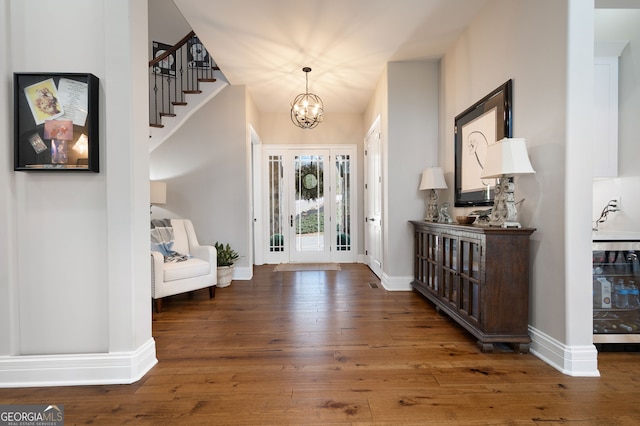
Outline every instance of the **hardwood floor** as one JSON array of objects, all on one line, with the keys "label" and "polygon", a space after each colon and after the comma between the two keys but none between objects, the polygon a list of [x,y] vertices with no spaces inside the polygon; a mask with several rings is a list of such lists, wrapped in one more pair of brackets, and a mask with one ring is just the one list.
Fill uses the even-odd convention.
[{"label": "hardwood floor", "polygon": [[423,297],[411,292],[386,292],[367,266],[347,264],[337,271],[273,272],[273,265],[256,267],[252,281],[234,281],[230,287],[218,289],[215,299],[209,299],[207,289],[195,293],[191,299],[185,294],[166,299],[161,314],[154,314],[153,329],[159,362],[140,382],[130,385],[0,389],[0,404],[64,404],[65,424],[234,425],[328,424],[433,425],[460,424],[523,424],[636,425],[640,420],[640,353],[607,352],[599,355],[600,378],[577,378],[563,375],[531,354],[519,354],[506,350],[490,354],[480,352],[473,337],[438,312]]}]

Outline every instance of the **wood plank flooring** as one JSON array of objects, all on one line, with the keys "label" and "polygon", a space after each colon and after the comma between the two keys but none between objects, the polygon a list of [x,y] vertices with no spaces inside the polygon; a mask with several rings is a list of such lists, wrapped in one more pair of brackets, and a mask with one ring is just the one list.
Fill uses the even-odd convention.
[{"label": "wood plank flooring", "polygon": [[607,352],[599,355],[600,378],[577,378],[563,375],[531,354],[519,354],[506,350],[490,354],[480,352],[473,337],[443,315],[439,315],[428,301],[413,292],[386,292],[374,274],[364,265],[342,264],[342,271],[273,272],[273,265],[256,267],[252,281],[234,281],[230,287],[218,289],[215,299],[209,299],[206,290],[167,299],[160,314],[154,314],[153,329],[159,363],[139,383],[125,385],[0,389],[0,404],[64,404],[65,424],[216,425],[280,425],[284,424],[327,425],[455,425],[519,424],[635,425],[640,423],[640,353]]}]

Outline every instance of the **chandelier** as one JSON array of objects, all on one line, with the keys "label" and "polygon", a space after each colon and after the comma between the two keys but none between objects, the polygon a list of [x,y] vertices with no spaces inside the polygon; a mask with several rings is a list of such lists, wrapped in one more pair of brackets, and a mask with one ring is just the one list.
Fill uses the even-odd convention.
[{"label": "chandelier", "polygon": [[323,121],[323,103],[319,96],[309,92],[308,87],[308,74],[312,69],[308,67],[305,67],[301,70],[304,71],[306,76],[306,93],[297,95],[292,103],[291,112],[291,121],[297,126],[304,129],[311,129],[316,127],[319,123]]}]

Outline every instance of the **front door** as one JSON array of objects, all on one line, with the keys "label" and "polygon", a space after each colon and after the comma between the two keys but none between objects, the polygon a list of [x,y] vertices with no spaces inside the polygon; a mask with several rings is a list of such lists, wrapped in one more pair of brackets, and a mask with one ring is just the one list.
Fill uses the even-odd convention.
[{"label": "front door", "polygon": [[355,236],[351,228],[351,217],[354,213],[355,195],[351,189],[352,175],[355,171],[354,148],[337,147],[333,148],[313,148],[265,147],[263,152],[266,175],[263,186],[265,218],[267,244],[261,245],[266,248],[265,259],[266,263],[355,261]]},{"label": "front door", "polygon": [[317,150],[313,151],[290,152],[293,167],[289,169],[292,173],[290,179],[294,184],[289,186],[290,195],[289,212],[289,245],[290,249],[289,262],[327,262],[330,258],[330,245],[327,237],[329,233],[325,205],[325,192],[328,187],[327,182],[326,164],[328,160],[329,154],[327,150]]}]

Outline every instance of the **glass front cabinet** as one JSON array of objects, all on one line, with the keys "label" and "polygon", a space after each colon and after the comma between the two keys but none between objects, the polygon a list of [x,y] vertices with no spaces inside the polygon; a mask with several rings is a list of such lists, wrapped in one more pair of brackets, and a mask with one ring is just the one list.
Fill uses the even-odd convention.
[{"label": "glass front cabinet", "polygon": [[594,241],[592,250],[593,264],[593,323],[594,343],[640,343],[640,266],[638,256],[640,252],[640,241]]},{"label": "glass front cabinet", "polygon": [[483,351],[493,351],[495,343],[509,344],[521,352],[528,352],[531,339],[528,334],[529,254],[529,237],[536,230],[527,228],[492,228],[480,226],[411,221],[414,228],[414,272],[413,289],[431,301],[439,311],[446,314],[478,339],[478,344]]}]

